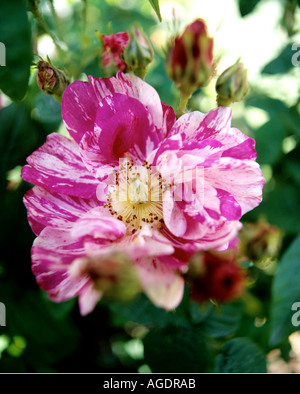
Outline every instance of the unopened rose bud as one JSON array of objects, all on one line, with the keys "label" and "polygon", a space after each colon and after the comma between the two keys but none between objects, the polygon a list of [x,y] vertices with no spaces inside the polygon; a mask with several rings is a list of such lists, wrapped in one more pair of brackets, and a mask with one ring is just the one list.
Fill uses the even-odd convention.
[{"label": "unopened rose bud", "polygon": [[213,75],[215,66],[213,56],[213,38],[208,36],[207,28],[205,22],[201,19],[194,20],[194,22],[187,26],[182,35],[175,37],[168,45],[166,60],[166,69],[169,76],[175,83],[180,91],[186,93],[192,93],[198,88],[207,85]]},{"label": "unopened rose bud", "polygon": [[212,299],[219,302],[228,302],[241,295],[244,288],[245,277],[241,268],[235,260],[236,256],[228,252],[226,253],[203,252],[195,255],[189,265],[187,280],[190,284],[192,300],[193,299],[198,302],[203,302]]},{"label": "unopened rose bud", "polygon": [[240,101],[245,98],[249,91],[249,86],[247,76],[247,71],[243,63],[237,61],[237,62],[225,70],[219,77],[216,82],[217,100],[218,106],[229,106],[231,103]]},{"label": "unopened rose bud", "polygon": [[125,47],[128,45],[129,40],[129,36],[127,32],[120,32],[115,34],[107,35],[102,34],[97,31],[95,33],[98,38],[102,44],[103,49],[101,59],[101,64],[106,77],[110,77],[114,75],[119,71],[125,72],[126,68],[126,63],[124,62],[123,55]]},{"label": "unopened rose bud", "polygon": [[149,39],[143,32],[141,28],[135,26],[129,34],[129,42],[124,51],[124,60],[128,68],[132,71],[137,75],[143,78],[145,76],[147,67],[152,61],[154,56],[154,52],[151,44]]},{"label": "unopened rose bud", "polygon": [[120,253],[112,253],[112,254],[100,257],[77,259],[71,267],[70,271],[71,275],[81,277],[87,276],[90,280],[94,289],[105,298],[115,301],[131,301],[141,290],[140,283],[135,269],[133,265],[126,256]]},{"label": "unopened rose bud", "polygon": [[39,60],[36,64],[38,71],[37,78],[38,84],[42,91],[50,95],[53,95],[60,100],[62,96],[65,89],[70,83],[69,79],[65,72],[61,69],[55,66],[49,61]]},{"label": "unopened rose bud", "polygon": [[267,267],[271,261],[276,259],[279,253],[281,247],[282,239],[283,234],[279,228],[264,221],[254,223],[246,223],[240,233],[240,243],[241,253],[250,260],[257,265],[261,267]]}]

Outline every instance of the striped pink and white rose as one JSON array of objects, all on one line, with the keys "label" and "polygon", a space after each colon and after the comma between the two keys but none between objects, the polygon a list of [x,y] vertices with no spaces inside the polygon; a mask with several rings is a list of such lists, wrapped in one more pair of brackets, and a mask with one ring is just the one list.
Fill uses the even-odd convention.
[{"label": "striped pink and white rose", "polygon": [[161,102],[155,89],[136,76],[120,73],[116,77],[101,79],[89,77],[90,82],[74,81],[64,92],[62,104],[62,116],[71,139],[55,133],[49,135],[45,144],[30,156],[22,171],[23,179],[35,185],[24,197],[29,223],[37,236],[32,249],[32,268],[38,283],[55,302],[78,296],[81,314],[89,313],[106,291],[102,278],[113,286],[124,275],[117,275],[114,259],[129,261],[137,275],[141,288],[155,305],[171,310],[181,302],[184,288],[184,277],[188,262],[198,250],[226,250],[235,240],[241,226],[240,217],[261,202],[264,179],[256,160],[255,141],[231,126],[231,108],[220,107],[205,114],[196,111],[185,114],[177,120],[172,108]]}]

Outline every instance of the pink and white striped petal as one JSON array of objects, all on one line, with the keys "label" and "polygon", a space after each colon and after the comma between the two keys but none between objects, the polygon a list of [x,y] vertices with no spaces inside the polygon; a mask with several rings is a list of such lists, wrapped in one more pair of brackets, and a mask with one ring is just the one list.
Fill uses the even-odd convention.
[{"label": "pink and white striped petal", "polygon": [[62,229],[47,227],[41,233],[34,242],[32,249],[32,270],[40,287],[47,292],[50,298],[55,301],[60,302],[78,295],[88,282],[88,278],[75,278],[70,275],[69,268],[73,261],[78,258],[84,256],[85,251],[81,242],[71,238],[68,229]]},{"label": "pink and white striped petal", "polygon": [[153,122],[157,129],[161,131],[163,115],[162,105],[158,94],[154,88],[136,76],[129,74],[124,74],[119,72],[116,77],[102,79],[89,76],[89,79],[93,87],[99,103],[107,96],[116,93],[126,94],[129,97],[135,98],[142,103],[150,114]]},{"label": "pink and white striped petal", "polygon": [[48,135],[46,142],[36,151],[27,158],[28,165],[24,166],[22,170],[22,178],[28,182],[45,188],[51,191],[67,195],[85,198],[94,198],[98,182],[94,175],[88,171],[81,159],[78,145],[73,140],[56,133]]},{"label": "pink and white striped petal", "polygon": [[24,199],[24,203],[27,209],[28,219],[34,233],[37,235],[47,226],[61,228],[65,228],[69,227],[80,217],[89,210],[98,206],[99,202],[95,199],[86,200],[76,197],[68,196],[61,194],[50,192],[43,188],[36,186],[25,194]]},{"label": "pink and white striped petal", "polygon": [[226,191],[232,195],[240,206],[242,210],[242,215],[259,205],[262,199],[262,190],[265,180],[263,176],[258,163],[251,160],[240,160],[227,157],[223,157],[211,163],[211,167],[205,168],[205,178],[211,185],[217,189],[221,189]]},{"label": "pink and white striped petal", "polygon": [[98,101],[93,88],[90,83],[81,81],[75,81],[65,89],[62,100],[62,115],[64,123],[72,138],[78,143],[79,143],[85,132],[93,130],[96,113],[98,106]]}]

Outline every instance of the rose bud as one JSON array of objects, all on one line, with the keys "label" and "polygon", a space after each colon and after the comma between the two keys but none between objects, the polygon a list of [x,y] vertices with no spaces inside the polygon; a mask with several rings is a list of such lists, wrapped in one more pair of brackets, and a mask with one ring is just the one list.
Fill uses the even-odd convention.
[{"label": "rose bud", "polygon": [[98,258],[94,257],[92,258],[86,257],[75,260],[70,269],[70,273],[72,277],[86,278],[91,290],[89,292],[94,295],[90,298],[96,302],[102,297],[114,301],[130,301],[141,291],[141,287],[135,268],[125,255],[116,252]]},{"label": "rose bud", "polygon": [[240,233],[240,243],[241,253],[250,260],[257,265],[261,267],[268,266],[271,261],[275,260],[279,253],[281,247],[282,239],[282,233],[279,228],[264,221],[254,223],[245,223]]},{"label": "rose bud", "polygon": [[107,35],[102,34],[96,31],[96,35],[102,44],[103,48],[101,60],[102,67],[105,74],[108,77],[115,75],[119,71],[125,72],[126,68],[126,64],[123,59],[124,48],[128,45],[129,40],[129,36],[127,32],[120,32],[115,34]]},{"label": "rose bud", "polygon": [[48,61],[40,60],[35,64],[38,70],[37,78],[38,84],[42,91],[50,95],[54,95],[58,100],[60,100],[66,87],[68,86],[70,82],[68,77],[65,72],[61,69],[53,65],[48,58]]},{"label": "rose bud", "polygon": [[138,76],[144,78],[148,64],[151,63],[154,57],[154,52],[151,44],[149,39],[143,32],[141,28],[135,27],[129,34],[129,42],[124,51],[124,60],[128,68],[132,71]]},{"label": "rose bud", "polygon": [[166,63],[166,69],[169,76],[175,83],[180,91],[181,92],[192,94],[197,88],[207,85],[214,72],[213,45],[213,39],[208,36],[206,24],[202,19],[198,19],[189,25],[188,25],[181,36],[176,36],[170,43],[167,50]]},{"label": "rose bud", "polygon": [[247,71],[244,66],[244,64],[239,62],[239,59],[235,64],[226,69],[219,77],[216,82],[217,100],[218,106],[229,106],[231,103],[240,101],[245,98],[249,91],[249,86],[247,76]]},{"label": "rose bud", "polygon": [[188,281],[191,286],[191,298],[198,302],[203,302],[212,299],[219,302],[227,302],[232,300],[240,295],[244,288],[244,281],[245,277],[241,268],[235,260],[235,255],[228,253],[222,253],[204,252],[195,256],[190,263],[188,274]]}]

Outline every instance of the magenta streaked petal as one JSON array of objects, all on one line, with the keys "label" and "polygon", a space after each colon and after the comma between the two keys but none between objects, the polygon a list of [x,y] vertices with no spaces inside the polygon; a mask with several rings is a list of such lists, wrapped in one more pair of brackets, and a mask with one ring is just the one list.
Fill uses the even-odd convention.
[{"label": "magenta streaked petal", "polygon": [[37,236],[46,226],[62,228],[71,226],[78,218],[91,209],[99,205],[98,201],[95,199],[86,200],[61,194],[50,192],[43,188],[36,186],[26,193],[24,197],[24,203],[27,209],[28,220],[32,228],[33,231]]},{"label": "magenta streaked petal", "polygon": [[28,182],[45,188],[51,191],[63,194],[85,198],[91,198],[95,196],[96,190],[98,183],[97,179],[87,170],[80,157],[78,145],[73,141],[56,133],[48,135],[47,140],[41,147],[27,158],[28,165],[24,166],[22,170],[22,178]]},{"label": "magenta streaked petal", "polygon": [[171,129],[176,121],[176,115],[172,107],[169,106],[162,102],[163,116],[163,123],[162,127],[163,133],[162,131],[163,138],[164,138],[168,137]]},{"label": "magenta streaked petal", "polygon": [[167,310],[171,310],[177,307],[182,300],[184,288],[184,281],[182,277],[172,266],[172,263],[168,265],[160,261],[160,258],[145,257],[136,261],[136,267],[141,283],[146,294],[149,298],[156,306],[161,307]]},{"label": "magenta streaked petal", "polygon": [[124,236],[126,232],[126,228],[124,223],[111,215],[107,209],[100,207],[91,210],[82,216],[74,225],[72,229],[71,234],[74,239],[90,238],[97,239],[103,239],[107,241],[115,241],[120,238]]},{"label": "magenta streaked petal", "polygon": [[255,150],[255,140],[251,138],[247,138],[247,139],[237,145],[225,150],[222,154],[222,157],[230,157],[242,160],[245,159],[252,159],[256,160],[257,154]]},{"label": "magenta streaked petal", "polygon": [[98,106],[98,101],[91,84],[87,82],[75,81],[66,88],[63,95],[62,104],[62,115],[66,128],[77,143],[79,143],[82,137],[86,131],[93,130],[96,113]]},{"label": "magenta streaked petal", "polygon": [[157,147],[160,141],[160,136],[152,123],[152,120],[143,104],[136,99],[122,94],[114,94],[103,99],[97,113],[94,131],[86,133],[80,144],[82,157],[87,167],[96,174],[99,168],[104,165],[109,164],[119,164],[119,159],[130,153],[131,157],[138,158],[142,161]]},{"label": "magenta streaked petal", "polygon": [[120,248],[133,260],[141,258],[145,256],[157,256],[170,255],[174,253],[174,249],[170,241],[162,234],[158,231],[150,228],[150,226],[146,226],[139,232],[131,238],[130,242],[126,242],[126,241],[122,244],[120,244]]},{"label": "magenta streaked petal", "polygon": [[165,192],[165,199],[163,204],[163,208],[164,222],[167,227],[175,236],[182,237],[185,233],[187,229],[187,223],[186,218],[184,212],[180,207],[178,203],[172,197],[170,192]]},{"label": "magenta streaked petal", "polygon": [[212,163],[210,167],[205,169],[205,178],[214,188],[224,190],[233,195],[235,199],[240,206],[243,214],[256,207],[262,201],[262,188],[265,181],[258,164],[251,160],[240,160],[224,157],[222,157]]},{"label": "magenta streaked petal", "polygon": [[226,134],[230,128],[232,111],[230,107],[218,107],[207,114],[204,118],[194,136],[195,139],[200,140],[211,138],[215,138],[221,132]]},{"label": "magenta streaked petal", "polygon": [[205,114],[202,113],[198,111],[193,111],[195,112],[188,113],[181,116],[176,122],[173,126],[169,134],[169,136],[171,136],[177,134],[181,134],[183,140],[189,139],[195,139],[195,136],[196,132],[199,128],[201,123],[205,117]]},{"label": "magenta streaked petal", "polygon": [[217,189],[218,195],[217,195],[220,200],[220,208],[222,216],[223,216],[228,220],[238,220],[240,219],[242,214],[240,205],[238,204],[233,195],[223,190]]},{"label": "magenta streaked petal", "polygon": [[227,221],[225,220],[220,222],[217,226],[210,231],[208,231],[206,235],[200,239],[195,242],[197,246],[198,250],[212,250],[210,249],[226,250],[228,247],[232,239],[236,237],[238,233],[242,226],[239,221]]},{"label": "magenta streaked petal", "polygon": [[32,250],[32,270],[40,287],[47,292],[51,299],[58,302],[63,301],[78,295],[87,282],[87,278],[73,278],[69,272],[69,268],[72,262],[77,258],[84,256],[85,252],[83,248],[82,243],[72,239],[68,230],[46,227],[35,241]]},{"label": "magenta streaked petal", "polygon": [[99,103],[107,96],[116,93],[120,93],[136,99],[140,101],[151,115],[153,123],[160,131],[162,127],[163,112],[162,105],[159,96],[153,87],[148,84],[141,79],[133,75],[119,72],[116,77],[102,79],[89,76],[89,79],[93,87]]}]

